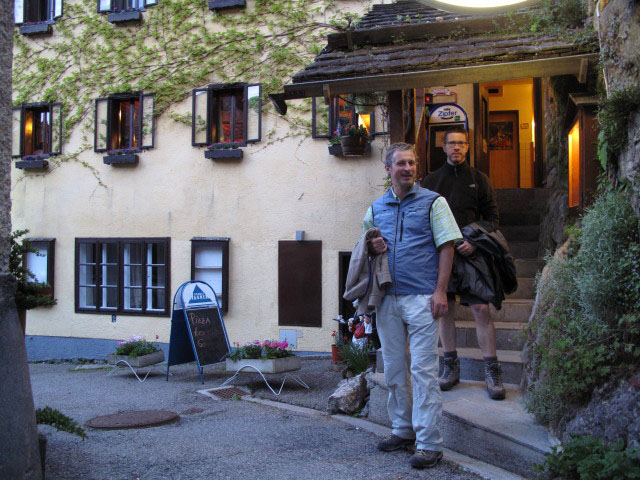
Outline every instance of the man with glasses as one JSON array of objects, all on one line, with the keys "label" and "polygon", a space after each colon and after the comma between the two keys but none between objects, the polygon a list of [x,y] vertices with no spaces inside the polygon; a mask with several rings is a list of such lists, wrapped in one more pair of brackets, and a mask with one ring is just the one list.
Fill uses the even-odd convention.
[{"label": "man with glasses", "polygon": [[[499,217],[496,196],[487,176],[469,165],[465,160],[469,148],[467,131],[461,127],[453,127],[445,132],[443,149],[447,157],[446,163],[425,178],[423,186],[444,196],[452,211],[460,229],[471,223],[481,220],[492,224],[497,229]],[[484,358],[484,373],[489,397],[495,400],[501,400],[505,398],[501,366],[497,361],[495,327],[490,317],[488,302],[467,293],[460,295],[460,305],[470,306],[475,322],[478,342]],[[455,292],[448,292],[449,312],[440,319],[440,336],[444,351],[444,369],[439,381],[440,388],[444,391],[451,389],[460,381],[460,361],[457,355],[456,344],[456,329],[454,321],[455,305]],[[477,248],[468,242],[462,241],[456,247],[456,253],[465,256],[471,256]]]}]

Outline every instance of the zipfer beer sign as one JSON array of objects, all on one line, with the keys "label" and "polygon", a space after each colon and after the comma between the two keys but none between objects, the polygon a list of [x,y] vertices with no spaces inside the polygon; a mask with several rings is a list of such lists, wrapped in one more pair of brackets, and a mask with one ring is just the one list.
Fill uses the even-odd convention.
[{"label": "zipfer beer sign", "polygon": [[435,109],[431,111],[429,118],[429,124],[448,123],[457,123],[466,122],[467,118],[465,113],[460,106],[452,104],[445,104],[435,108]]}]

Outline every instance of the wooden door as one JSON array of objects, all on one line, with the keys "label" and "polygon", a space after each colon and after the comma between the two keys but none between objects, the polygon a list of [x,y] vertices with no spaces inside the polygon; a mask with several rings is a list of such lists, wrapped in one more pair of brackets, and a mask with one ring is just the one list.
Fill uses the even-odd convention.
[{"label": "wooden door", "polygon": [[519,188],[519,120],[517,111],[496,111],[489,113],[489,127],[488,142],[490,162],[490,179],[494,188]]}]

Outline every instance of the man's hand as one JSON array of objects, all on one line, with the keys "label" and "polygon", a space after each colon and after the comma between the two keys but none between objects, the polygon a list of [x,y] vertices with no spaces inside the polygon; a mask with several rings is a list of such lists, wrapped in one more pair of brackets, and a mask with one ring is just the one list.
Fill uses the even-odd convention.
[{"label": "man's hand", "polygon": [[457,252],[464,256],[468,256],[472,254],[476,249],[476,247],[468,242],[464,240],[461,244],[456,247]]},{"label": "man's hand", "polygon": [[430,305],[433,319],[436,319],[447,314],[448,310],[448,305],[447,296],[445,292],[435,291],[430,299]]},{"label": "man's hand", "polygon": [[382,237],[378,236],[373,238],[369,242],[369,253],[371,254],[378,255],[384,253],[387,249],[387,245]]}]

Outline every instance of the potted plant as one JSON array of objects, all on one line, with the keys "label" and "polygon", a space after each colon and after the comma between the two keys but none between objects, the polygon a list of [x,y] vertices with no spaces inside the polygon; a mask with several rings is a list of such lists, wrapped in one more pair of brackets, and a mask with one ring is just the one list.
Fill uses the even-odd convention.
[{"label": "potted plant", "polygon": [[338,331],[334,330],[332,333],[334,343],[331,345],[332,363],[336,364],[342,362],[344,358],[340,354],[341,349],[347,341],[347,337],[343,337]]},{"label": "potted plant", "polygon": [[134,335],[129,339],[118,343],[115,352],[107,356],[107,360],[109,364],[115,365],[120,361],[126,361],[132,367],[140,368],[158,363],[164,361],[164,352],[152,343],[147,341],[141,335]]},{"label": "potted plant", "polygon": [[367,130],[364,126],[349,125],[342,130],[340,139],[341,143],[342,151],[345,156],[359,156],[363,155],[369,142],[369,134]]},{"label": "potted plant", "polygon": [[11,245],[9,261],[9,271],[16,278],[17,286],[15,297],[16,309],[19,317],[23,332],[25,334],[26,322],[26,311],[35,308],[43,306],[51,306],[57,303],[50,293],[50,284],[35,282],[36,276],[28,269],[24,263],[24,259],[27,253],[34,253],[40,255],[28,239],[24,238],[19,242],[20,237],[28,233],[28,230],[17,230],[12,233],[10,240]]},{"label": "potted plant", "polygon": [[288,342],[284,341],[277,342],[271,339],[267,339],[263,341],[257,340],[246,343],[241,346],[238,342],[234,342],[234,350],[227,356],[226,363],[227,370],[238,370],[246,366],[254,367],[263,373],[277,373],[301,369],[301,359],[292,352],[288,347]]},{"label": "potted plant", "polygon": [[328,151],[330,155],[337,156],[342,156],[343,154],[341,142],[341,136],[339,130],[335,130],[329,141]]}]

